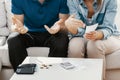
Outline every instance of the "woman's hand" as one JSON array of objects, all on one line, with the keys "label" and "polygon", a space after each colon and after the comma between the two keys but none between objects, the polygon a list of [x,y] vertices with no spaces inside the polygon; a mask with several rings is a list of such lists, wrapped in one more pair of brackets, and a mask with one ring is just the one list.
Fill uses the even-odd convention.
[{"label": "woman's hand", "polygon": [[28,29],[24,27],[23,23],[14,17],[12,19],[14,27],[12,31],[15,31],[21,33],[19,34],[24,34],[28,32]]},{"label": "woman's hand", "polygon": [[102,31],[93,31],[89,33],[85,33],[84,37],[87,39],[92,40],[99,40],[103,39],[104,35],[103,35]]},{"label": "woman's hand", "polygon": [[69,32],[71,32],[73,34],[77,34],[77,31],[78,27],[84,28],[85,26],[85,25],[81,20],[75,19],[75,17],[76,16],[72,15],[65,21],[65,25]]}]

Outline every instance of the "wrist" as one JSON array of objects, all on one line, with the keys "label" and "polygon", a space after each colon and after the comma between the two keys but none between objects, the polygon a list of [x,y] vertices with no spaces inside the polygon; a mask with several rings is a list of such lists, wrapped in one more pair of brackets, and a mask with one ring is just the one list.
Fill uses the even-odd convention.
[{"label": "wrist", "polygon": [[97,39],[100,40],[104,38],[103,32],[101,31],[97,31]]}]

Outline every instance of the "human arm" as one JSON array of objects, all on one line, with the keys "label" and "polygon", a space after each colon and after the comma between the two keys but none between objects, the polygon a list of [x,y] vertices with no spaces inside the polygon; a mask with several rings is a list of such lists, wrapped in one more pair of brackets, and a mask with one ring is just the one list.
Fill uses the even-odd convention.
[{"label": "human arm", "polygon": [[59,14],[59,20],[55,22],[53,26],[49,28],[46,24],[45,26],[46,30],[51,34],[55,34],[59,32],[61,30],[65,30],[65,24],[64,23],[65,21],[69,16],[68,12],[69,14],[69,10],[67,6],[67,0],[60,0],[61,2],[60,1]]},{"label": "human arm", "polygon": [[79,6],[76,4],[78,3],[73,0],[68,0],[67,3],[69,8],[70,14],[71,15],[65,22],[65,24],[67,28],[70,33],[75,34],[81,36],[84,34],[85,30],[86,29],[82,29],[86,26],[85,25],[81,20],[80,18],[81,16],[79,14],[79,12],[76,6]]},{"label": "human arm", "polygon": [[13,15],[12,20],[12,22],[15,27],[11,29],[13,30],[11,31],[19,32],[20,34],[24,34],[28,32],[28,30],[25,26],[24,28],[24,15]]},{"label": "human arm", "polygon": [[27,31],[27,29],[25,29],[24,24],[24,14],[23,10],[22,6],[23,8],[21,0],[12,0],[12,9],[11,10],[13,14],[12,21],[12,22],[15,27],[11,29],[13,30],[11,31],[14,31],[18,32],[22,34],[25,34]]},{"label": "human arm", "polygon": [[[93,37],[95,41],[96,40],[106,39],[111,36],[116,28],[115,29],[114,22],[116,14],[117,5],[116,0],[112,1],[114,0],[110,0],[107,4],[106,6],[106,10],[104,14],[105,14],[103,18],[103,22],[99,25],[95,32],[91,32],[90,34],[85,34],[85,37],[88,39],[93,40]],[[89,36],[88,38],[86,37]],[[91,35],[91,39],[90,37]]]},{"label": "human arm", "polygon": [[45,24],[45,29],[51,34],[55,34],[59,32],[61,30],[66,30],[65,25],[64,23],[66,19],[67,19],[69,15],[67,14],[59,14],[59,18],[61,18],[56,22],[55,22],[53,26],[50,28],[46,25]]}]

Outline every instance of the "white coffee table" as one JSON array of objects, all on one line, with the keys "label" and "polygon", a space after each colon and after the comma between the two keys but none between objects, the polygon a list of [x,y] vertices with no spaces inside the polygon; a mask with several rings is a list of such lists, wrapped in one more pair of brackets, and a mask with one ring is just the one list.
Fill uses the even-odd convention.
[{"label": "white coffee table", "polygon": [[[19,75],[15,73],[14,74],[11,78],[10,80],[102,80],[102,74],[103,60],[101,59],[89,59],[73,58],[56,58],[40,57],[28,57],[24,60],[23,64],[26,63],[36,63],[37,65],[36,72],[32,75]],[[76,66],[74,69],[68,70],[65,69],[60,66],[60,62],[61,63],[64,62],[69,62]],[[47,69],[42,69],[40,68],[41,64],[42,63],[47,64],[49,64],[47,65],[52,64],[52,66],[51,66]]]}]

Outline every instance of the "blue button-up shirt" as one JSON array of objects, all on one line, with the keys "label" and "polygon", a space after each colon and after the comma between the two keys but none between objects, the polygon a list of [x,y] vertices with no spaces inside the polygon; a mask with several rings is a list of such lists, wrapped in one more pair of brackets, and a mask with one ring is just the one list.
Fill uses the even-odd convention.
[{"label": "blue button-up shirt", "polygon": [[[104,35],[104,39],[106,39],[111,36],[114,35],[112,36],[116,36],[120,35],[120,31],[119,33],[117,26],[114,24],[115,18],[117,11],[117,1],[115,0],[102,0],[102,4],[99,10],[97,7],[98,7],[97,2],[97,0],[94,0],[93,6],[95,11],[95,14],[91,17],[93,18],[88,19],[87,17],[88,13],[88,10],[83,0],[67,0],[68,2],[68,6],[70,10],[70,14],[75,14],[76,19],[82,20],[86,25],[92,25],[96,23],[98,23],[99,24],[96,30],[98,30],[102,31]],[[78,28],[78,34],[75,36],[78,36],[83,37],[83,36],[85,32],[85,28]]]},{"label": "blue button-up shirt", "polygon": [[12,0],[12,10],[13,14],[22,15],[23,13],[24,17],[24,23],[27,28],[28,26],[29,31],[32,32],[46,32],[46,28],[45,30],[44,25],[48,25],[50,27],[57,21],[59,20],[59,13],[64,14],[69,14],[69,10],[67,6],[67,0],[44,0],[46,1],[42,4],[39,4],[41,3],[37,0]]}]

